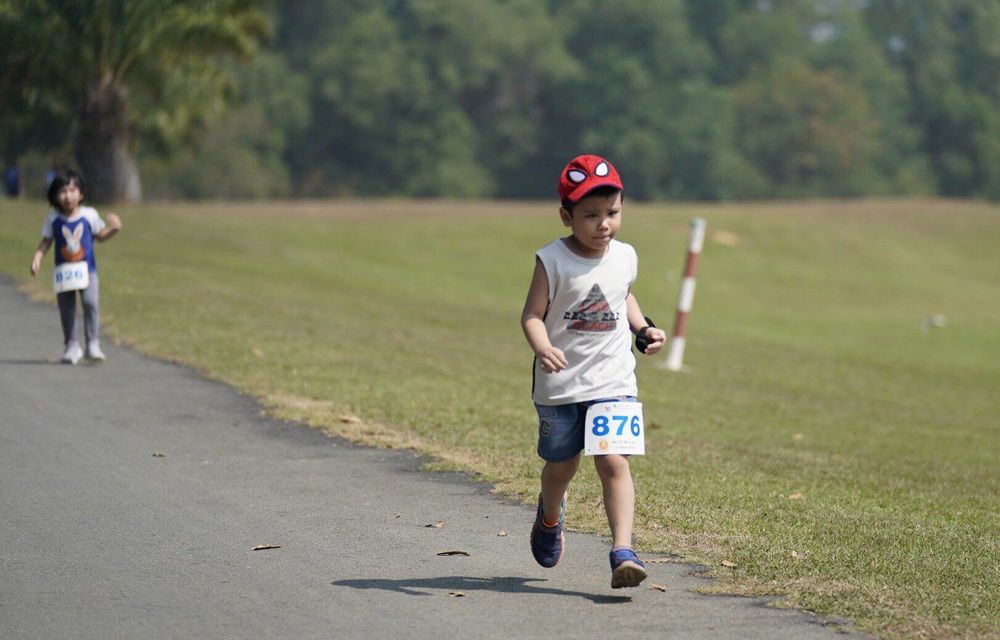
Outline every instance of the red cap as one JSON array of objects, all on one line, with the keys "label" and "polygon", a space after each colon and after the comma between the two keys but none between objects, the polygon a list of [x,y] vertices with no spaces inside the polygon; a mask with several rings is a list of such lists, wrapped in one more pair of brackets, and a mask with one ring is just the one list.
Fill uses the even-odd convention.
[{"label": "red cap", "polygon": [[575,158],[565,167],[560,176],[558,187],[558,192],[561,199],[575,204],[593,190],[603,186],[612,186],[620,190],[624,189],[617,172],[613,165],[605,159],[595,155],[582,155]]}]

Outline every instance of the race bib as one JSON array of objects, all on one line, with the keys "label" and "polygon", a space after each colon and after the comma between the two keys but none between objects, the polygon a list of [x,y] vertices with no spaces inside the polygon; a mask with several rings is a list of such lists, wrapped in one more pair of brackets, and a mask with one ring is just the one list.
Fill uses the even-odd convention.
[{"label": "race bib", "polygon": [[588,409],[585,421],[585,434],[584,451],[585,455],[602,455],[611,454],[634,455],[644,455],[644,428],[641,402],[604,402],[591,405]]},{"label": "race bib", "polygon": [[79,261],[81,262],[64,263],[56,266],[53,275],[53,281],[54,289],[57,294],[69,291],[84,289],[89,285],[89,271],[87,261]]}]

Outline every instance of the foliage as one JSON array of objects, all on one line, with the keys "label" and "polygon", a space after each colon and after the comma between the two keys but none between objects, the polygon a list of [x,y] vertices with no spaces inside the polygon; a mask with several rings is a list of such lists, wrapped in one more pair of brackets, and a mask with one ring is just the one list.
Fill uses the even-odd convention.
[{"label": "foliage", "polygon": [[[211,3],[0,0],[0,96],[9,107],[0,116],[0,146],[6,157],[63,146],[69,134],[81,145],[82,107],[101,77],[128,81],[128,129],[116,132],[139,152],[154,195],[177,197],[246,197],[353,195],[552,197],[555,172],[574,154],[586,151],[608,154],[620,167],[631,197],[713,199],[931,193],[1000,199],[1000,0],[869,0],[862,2],[831,0],[623,0],[611,4],[600,0],[295,0],[269,5],[275,36],[264,54],[264,65],[281,69],[289,84],[267,88],[252,84],[253,73],[222,59],[219,53],[249,54],[268,29],[268,17],[250,0],[217,0]],[[273,89],[294,103],[294,118],[272,118],[257,104]],[[228,177],[199,169],[221,163],[243,167]],[[49,78],[44,71],[53,66],[74,71]]]},{"label": "foliage", "polygon": [[900,2],[896,0],[874,0],[868,13],[875,34],[885,45],[889,59],[906,73],[913,104],[911,116],[922,127],[924,151],[933,167],[939,191],[947,195],[970,195],[1000,198],[1000,171],[995,163],[1000,151],[1000,37],[1000,3],[996,0],[941,0],[937,2]]},{"label": "foliage", "polygon": [[[220,64],[220,54],[248,55],[268,30],[267,17],[254,7],[252,0],[215,0],[207,2],[152,0],[135,1],[61,0],[6,0],[0,4],[0,37],[4,66],[17,70],[16,77],[5,77],[2,93],[17,95],[28,108],[41,104],[43,112],[59,115],[73,128],[75,151],[97,197],[132,197],[138,186],[132,167],[132,131],[153,132],[168,139],[198,123],[205,113],[217,107],[227,88],[227,76]],[[135,186],[121,184],[135,179]]]},{"label": "foliage", "polygon": [[799,197],[818,192],[833,195],[857,195],[872,191],[871,180],[877,176],[878,169],[875,161],[879,151],[879,124],[862,88],[855,82],[834,70],[818,72],[801,63],[789,63],[753,72],[733,90],[740,115],[738,130],[740,145],[750,160],[769,180],[771,193]]},{"label": "foliage", "polygon": [[307,126],[310,116],[307,99],[308,83],[305,78],[289,69],[284,57],[266,52],[247,66],[233,66],[231,72],[237,79],[238,94],[232,97],[232,105],[207,130],[185,136],[185,143],[166,147],[163,153],[144,156],[141,164],[147,193],[150,197],[164,199],[254,199],[288,197],[293,193],[290,173],[284,159],[291,135]]},{"label": "foliage", "polygon": [[622,175],[634,177],[627,184],[629,193],[641,198],[684,197],[714,197],[710,172],[719,144],[729,144],[713,123],[726,117],[726,98],[703,80],[710,61],[706,51],[691,35],[684,19],[683,6],[679,1],[629,0],[614,4],[598,3],[588,6],[568,2],[555,11],[575,17],[569,36],[570,49],[586,71],[565,87],[559,113],[562,123],[573,134],[561,155],[566,159],[583,148],[613,157]]},{"label": "foliage", "polygon": [[[519,172],[521,161],[536,150],[541,136],[538,110],[532,106],[538,91],[571,64],[558,42],[551,42],[551,24],[538,3],[523,1],[506,3],[484,2],[455,3],[429,0],[422,2],[374,3],[328,10],[338,17],[329,30],[313,33],[302,23],[314,20],[313,13],[291,11],[279,32],[294,43],[293,52],[304,47],[302,33],[313,36],[312,55],[303,56],[302,66],[309,76],[317,79],[312,98],[313,112],[324,116],[299,138],[293,165],[299,166],[307,193],[321,193],[332,188],[348,193],[471,196],[489,195],[499,190],[498,174]],[[521,19],[526,28],[511,29]]]}]

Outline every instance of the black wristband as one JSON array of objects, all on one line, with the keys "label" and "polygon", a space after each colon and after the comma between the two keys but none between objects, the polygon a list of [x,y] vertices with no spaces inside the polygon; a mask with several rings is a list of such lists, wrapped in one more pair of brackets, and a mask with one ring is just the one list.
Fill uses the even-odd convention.
[{"label": "black wristband", "polygon": [[656,328],[654,322],[648,317],[643,317],[648,324],[640,329],[636,332],[635,345],[637,350],[641,353],[645,353],[650,340],[647,339],[646,335],[649,328]]}]

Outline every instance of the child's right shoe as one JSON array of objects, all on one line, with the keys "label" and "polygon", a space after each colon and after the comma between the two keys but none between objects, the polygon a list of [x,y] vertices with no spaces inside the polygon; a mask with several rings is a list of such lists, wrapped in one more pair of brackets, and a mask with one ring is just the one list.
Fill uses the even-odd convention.
[{"label": "child's right shoe", "polygon": [[61,359],[62,363],[73,365],[77,364],[83,358],[83,351],[79,343],[74,341],[69,343]]},{"label": "child's right shoe", "polygon": [[530,538],[531,551],[535,560],[542,566],[548,568],[554,567],[559,561],[562,555],[565,540],[563,530],[565,507],[565,500],[561,502],[560,517],[558,523],[553,527],[545,526],[543,519],[543,511],[542,498],[540,494],[536,518],[531,531]]},{"label": "child's right shoe", "polygon": [[647,576],[644,566],[632,549],[622,549],[612,550],[609,555],[612,572],[612,580],[611,585],[613,589],[638,586]]}]

